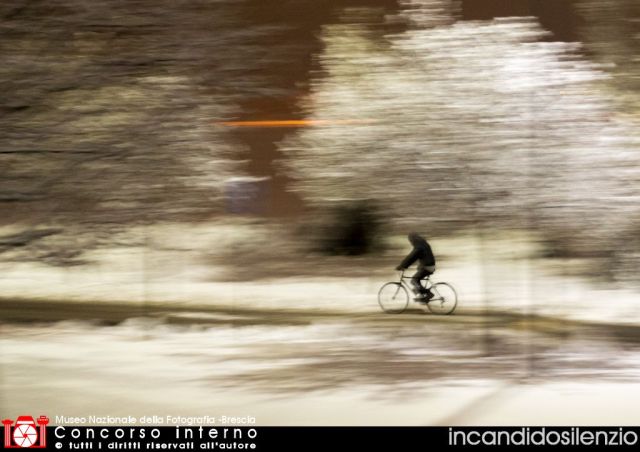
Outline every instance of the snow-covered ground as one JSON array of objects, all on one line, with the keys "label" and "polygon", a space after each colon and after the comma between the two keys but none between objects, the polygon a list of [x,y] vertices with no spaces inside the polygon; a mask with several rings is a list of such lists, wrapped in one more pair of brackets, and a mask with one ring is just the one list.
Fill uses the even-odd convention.
[{"label": "snow-covered ground", "polygon": [[[111,326],[76,320],[37,323],[0,323],[0,414],[7,417],[30,413],[54,416],[197,416],[255,418],[256,425],[638,425],[640,418],[635,408],[640,402],[640,350],[637,345],[638,295],[574,277],[562,277],[557,261],[536,258],[535,243],[505,234],[482,243],[466,236],[431,241],[440,259],[437,279],[453,282],[460,294],[459,316],[435,317],[414,310],[398,316],[382,314],[375,299],[380,284],[395,276],[391,268],[408,250],[402,237],[368,273],[317,271],[309,268],[243,281],[238,269],[226,267],[212,257],[247,240],[242,227],[175,226],[137,231],[119,245],[87,251],[88,265],[58,268],[27,261],[5,261],[0,264],[0,288],[6,307],[9,299],[39,320],[48,318],[33,311],[33,300],[72,312],[89,306],[164,304],[162,315],[118,314],[127,320]],[[521,321],[503,312],[544,315],[552,318]],[[613,324],[608,326],[569,324],[561,319],[585,320]]]},{"label": "snow-covered ground", "polygon": [[157,320],[133,319],[111,328],[70,321],[44,325],[0,325],[2,384],[0,408],[3,417],[31,413],[65,417],[115,416],[156,417],[166,423],[187,424],[188,420],[170,421],[166,418],[210,416],[220,425],[223,417],[253,420],[260,425],[637,425],[640,416],[635,408],[639,402],[640,350],[578,334],[568,340],[536,334],[533,366],[521,333],[493,328],[494,352],[485,353],[480,329],[456,323],[414,322],[410,317],[390,316],[353,321],[312,322],[308,325],[202,326],[172,326]]}]

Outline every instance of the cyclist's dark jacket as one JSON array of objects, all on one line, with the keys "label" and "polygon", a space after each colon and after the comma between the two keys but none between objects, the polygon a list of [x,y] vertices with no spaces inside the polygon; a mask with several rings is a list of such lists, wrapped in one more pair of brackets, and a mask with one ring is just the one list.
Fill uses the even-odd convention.
[{"label": "cyclist's dark jacket", "polygon": [[430,246],[424,238],[418,236],[412,238],[411,242],[414,248],[401,263],[399,266],[406,269],[414,263],[414,262],[419,261],[419,267],[435,266],[436,262]]}]

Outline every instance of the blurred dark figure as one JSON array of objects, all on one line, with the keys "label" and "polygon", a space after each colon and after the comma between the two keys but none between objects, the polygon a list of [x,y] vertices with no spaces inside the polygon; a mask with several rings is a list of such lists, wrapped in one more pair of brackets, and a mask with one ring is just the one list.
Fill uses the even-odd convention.
[{"label": "blurred dark figure", "polygon": [[339,255],[358,256],[373,252],[380,246],[379,237],[379,232],[382,226],[381,216],[377,208],[370,201],[360,201],[350,204],[341,206],[332,211],[323,229],[322,237],[319,241],[320,245],[320,251],[333,255]]},{"label": "blurred dark figure", "polygon": [[396,268],[396,270],[405,270],[415,262],[418,261],[418,270],[412,277],[411,282],[414,292],[417,296],[416,299],[420,301],[427,301],[434,297],[429,290],[424,288],[420,283],[421,279],[434,273],[436,261],[430,246],[423,237],[416,233],[412,233],[408,235],[408,241],[414,246],[412,250]]}]

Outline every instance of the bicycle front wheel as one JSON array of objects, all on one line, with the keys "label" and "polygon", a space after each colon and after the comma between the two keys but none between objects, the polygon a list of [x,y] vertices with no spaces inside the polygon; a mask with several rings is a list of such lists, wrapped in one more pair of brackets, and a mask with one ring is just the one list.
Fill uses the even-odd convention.
[{"label": "bicycle front wheel", "polygon": [[435,314],[445,315],[450,314],[454,311],[457,305],[457,294],[454,288],[448,283],[441,282],[433,285],[430,290],[435,295],[427,304],[430,311]]},{"label": "bicycle front wheel", "polygon": [[378,300],[383,312],[396,314],[401,313],[407,308],[409,300],[409,295],[406,289],[402,284],[394,282],[389,282],[382,286],[378,294]]}]

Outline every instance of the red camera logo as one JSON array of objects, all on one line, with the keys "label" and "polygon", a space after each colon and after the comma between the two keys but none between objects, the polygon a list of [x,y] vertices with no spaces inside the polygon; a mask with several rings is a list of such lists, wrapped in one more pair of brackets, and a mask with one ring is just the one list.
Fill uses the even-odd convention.
[{"label": "red camera logo", "polygon": [[30,416],[19,416],[13,425],[13,420],[7,419],[3,420],[4,430],[4,448],[46,448],[46,426],[49,422],[49,418],[45,416],[40,416],[37,420],[38,430],[36,427],[36,421]]}]

